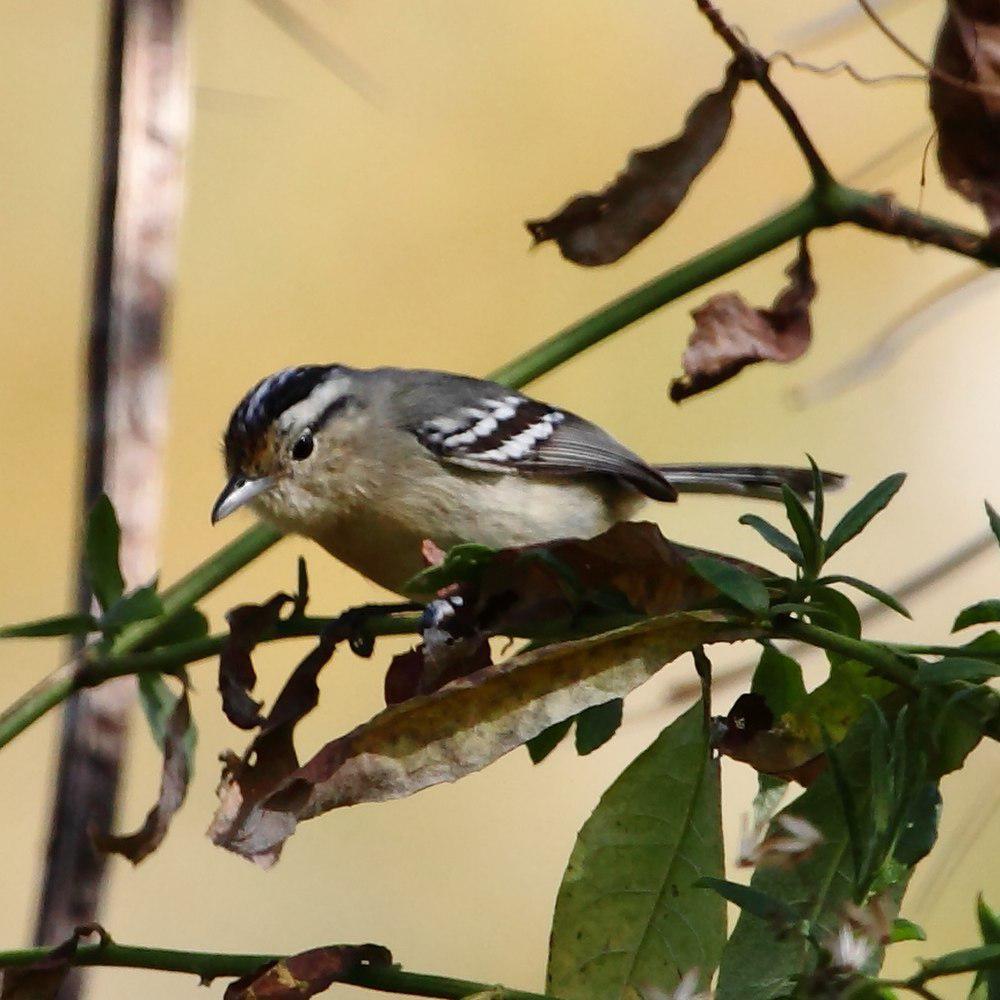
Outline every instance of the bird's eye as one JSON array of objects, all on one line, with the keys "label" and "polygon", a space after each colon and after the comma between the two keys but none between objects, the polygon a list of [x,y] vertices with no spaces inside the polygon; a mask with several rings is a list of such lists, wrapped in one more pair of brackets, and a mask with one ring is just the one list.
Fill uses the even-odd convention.
[{"label": "bird's eye", "polygon": [[303,460],[309,457],[313,451],[314,445],[314,441],[311,431],[306,430],[298,439],[293,446],[291,453],[293,459],[297,461]]}]

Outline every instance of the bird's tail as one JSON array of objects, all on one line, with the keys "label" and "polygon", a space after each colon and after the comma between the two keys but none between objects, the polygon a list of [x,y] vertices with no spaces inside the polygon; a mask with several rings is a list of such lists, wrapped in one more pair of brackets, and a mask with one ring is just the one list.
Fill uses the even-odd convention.
[{"label": "bird's tail", "polygon": [[[755,497],[780,501],[782,494],[782,486],[787,485],[797,494],[807,497],[813,490],[813,473],[810,469],[782,466],[706,464],[670,464],[655,466],[656,470],[679,493],[701,493]],[[846,477],[837,473],[821,471],[824,489],[836,489],[845,484]]]}]

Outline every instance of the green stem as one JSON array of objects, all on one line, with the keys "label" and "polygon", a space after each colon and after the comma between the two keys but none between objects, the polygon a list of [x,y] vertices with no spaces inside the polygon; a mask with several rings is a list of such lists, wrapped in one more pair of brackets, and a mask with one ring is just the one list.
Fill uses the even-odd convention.
[{"label": "green stem", "polygon": [[[229,633],[221,633],[151,650],[94,655],[96,649],[92,646],[82,658],[72,660],[44,678],[0,715],[0,749],[76,690],[94,686],[116,677],[152,671],[170,673],[189,663],[217,655],[224,645]],[[367,618],[360,625],[361,632],[368,637],[415,634],[420,630],[420,615],[387,615]],[[318,635],[338,618],[300,616],[280,623],[274,630],[263,637],[262,642]]]},{"label": "green stem", "polygon": [[536,379],[653,311],[816,228],[834,222],[822,200],[810,194],[786,209],[655,278],[537,345],[493,373],[491,378],[506,385],[520,387]]},{"label": "green stem", "polygon": [[796,619],[785,619],[775,626],[775,633],[777,637],[794,639],[868,665],[883,677],[912,692],[919,690],[914,671],[905,664],[897,654],[879,644],[845,635]]},{"label": "green stem", "polygon": [[[134,673],[155,672],[171,673],[188,664],[219,655],[229,636],[226,632],[137,653],[97,658],[89,662],[81,673],[80,686],[94,686],[112,678]],[[415,634],[420,631],[421,618],[419,614],[389,615],[367,618],[360,626],[360,633],[369,638]],[[326,627],[338,620],[337,617],[315,617],[301,616],[279,623],[273,630],[262,637],[261,643],[288,639],[321,635]]]},{"label": "green stem", "polygon": [[204,561],[163,592],[161,598],[165,613],[157,618],[139,622],[123,631],[112,647],[112,655],[131,653],[147,643],[179,614],[219,586],[275,544],[282,536],[278,530],[261,522],[247,530]]},{"label": "green stem", "polygon": [[[285,956],[236,953],[212,953],[132,946],[109,942],[105,944],[81,945],[68,961],[73,966],[124,967],[192,974],[206,980],[250,975],[265,964],[279,960]],[[383,992],[393,992],[412,996],[460,999],[478,993],[502,989],[497,1000],[548,1000],[542,994],[508,989],[478,982],[404,971],[396,967],[365,966],[344,977],[344,983]],[[46,959],[52,953],[50,948],[33,948],[0,952],[0,969],[29,966]]]},{"label": "green stem", "polygon": [[832,183],[815,192],[830,217],[839,222],[850,222],[863,228],[915,242],[936,246],[979,261],[993,267],[1000,266],[1000,242],[935,217],[920,213],[899,204],[893,196],[885,194],[874,194],[837,183]]}]

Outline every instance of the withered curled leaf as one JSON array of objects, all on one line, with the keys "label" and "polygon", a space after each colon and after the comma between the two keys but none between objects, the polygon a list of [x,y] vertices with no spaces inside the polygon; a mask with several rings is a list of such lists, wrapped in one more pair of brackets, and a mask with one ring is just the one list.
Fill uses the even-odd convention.
[{"label": "withered curled leaf", "polygon": [[135,865],[141,862],[159,847],[166,835],[173,817],[183,804],[191,777],[189,747],[191,716],[186,684],[168,717],[163,736],[163,763],[158,800],[149,812],[142,826],[134,833],[127,835],[100,834],[94,835],[94,841],[99,850],[124,856]]},{"label": "withered curled leaf", "polygon": [[750,627],[736,626],[716,612],[668,614],[584,639],[562,642],[525,652],[454,681],[439,690],[392,706],[346,735],[327,744],[314,757],[267,788],[247,786],[231,758],[220,788],[220,806],[209,832],[214,842],[266,867],[273,863],[298,822],[339,807],[402,797],[438,783],[455,780],[479,770],[556,723],[591,706],[624,696],[674,659],[700,645],[754,636]]},{"label": "withered curled leaf", "polygon": [[692,313],[696,324],[681,361],[685,375],[673,381],[670,391],[671,400],[678,402],[714,387],[733,377],[748,365],[767,360],[785,363],[798,359],[809,347],[812,331],[809,308],[817,289],[812,273],[810,257],[804,237],[799,243],[799,255],[786,272],[791,281],[779,294],[770,309],[756,308],[749,305],[736,293],[717,294]]},{"label": "withered curled leaf", "polygon": [[[300,767],[293,740],[295,725],[318,704],[319,692],[317,680],[320,671],[330,659],[341,636],[329,632],[321,637],[317,645],[298,665],[282,689],[260,731],[241,758],[231,753],[223,754],[224,770],[218,790],[220,804],[209,833],[214,839],[217,827],[239,828],[258,802],[272,795],[288,775],[293,773]],[[302,798],[299,789],[293,789],[281,801],[284,808],[295,809]],[[280,842],[260,862],[265,866],[274,862],[280,853]]]},{"label": "withered curled leaf", "polygon": [[[490,664],[488,637],[496,635],[522,635],[563,639],[599,632],[646,615],[658,615],[704,607],[719,598],[716,588],[689,568],[688,558],[709,554],[667,541],[656,525],[646,522],[620,523],[593,539],[565,539],[493,552],[484,549],[473,561],[454,548],[434,569],[443,595],[426,607],[422,645],[394,658],[386,677],[385,691],[387,704],[395,704],[417,694],[426,694]],[[753,573],[764,573],[760,568],[721,556],[717,556]]]},{"label": "withered curled leaf", "polygon": [[294,599],[280,592],[263,604],[245,604],[232,609],[225,615],[230,631],[220,655],[218,684],[225,714],[234,725],[244,729],[251,729],[263,723],[260,713],[261,704],[250,697],[257,680],[251,657],[254,649],[263,636],[278,622],[281,610]]},{"label": "withered curled leaf", "polygon": [[682,202],[693,182],[723,145],[732,120],[732,106],[741,78],[736,62],[729,64],[721,88],[703,95],[690,110],[681,134],[661,145],[633,151],[626,168],[603,192],[578,195],[549,218],[530,221],[525,224],[537,244],[554,239],[566,259],[585,266],[604,265],[617,261],[666,222]]},{"label": "withered curled leaf", "polygon": [[1000,7],[992,0],[955,0],[947,4],[934,55],[934,72],[930,78],[930,106],[937,128],[938,161],[946,183],[960,195],[980,207],[984,214],[991,234],[1000,232],[1000,69]]},{"label": "withered curled leaf", "polygon": [[230,984],[224,994],[224,1000],[301,1000],[322,993],[334,983],[343,981],[364,966],[388,966],[393,962],[389,949],[373,944],[358,945],[336,945],[317,948],[274,962],[268,963],[253,973]]},{"label": "withered curled leaf", "polygon": [[533,635],[549,633],[557,637],[585,633],[588,621],[625,614],[660,615],[702,607],[718,598],[718,589],[690,569],[688,559],[698,556],[712,556],[759,575],[766,571],[739,560],[671,542],[664,537],[657,526],[648,522],[627,522],[616,525],[590,540],[566,539],[499,551],[482,567],[476,579],[460,583],[454,594],[462,600],[456,616],[467,633]]}]

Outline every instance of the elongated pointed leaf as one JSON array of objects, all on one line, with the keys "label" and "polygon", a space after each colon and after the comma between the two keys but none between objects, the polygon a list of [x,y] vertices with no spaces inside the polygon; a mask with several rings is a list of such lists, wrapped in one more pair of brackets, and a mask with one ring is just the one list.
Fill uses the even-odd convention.
[{"label": "elongated pointed leaf", "polygon": [[717,588],[721,593],[748,610],[757,614],[765,613],[768,609],[770,598],[766,587],[754,576],[737,566],[712,557],[701,556],[690,559],[688,564],[694,572]]},{"label": "elongated pointed leaf", "polygon": [[800,546],[779,529],[763,518],[752,514],[745,514],[739,518],[739,523],[752,528],[770,545],[785,555],[797,565],[802,565],[803,558]]},{"label": "elongated pointed leaf", "polygon": [[[828,770],[783,811],[808,822],[818,829],[824,838],[808,857],[789,868],[763,867],[756,869],[750,887],[786,903],[812,924],[814,933],[821,938],[835,932],[841,920],[842,906],[852,898],[854,867],[843,809],[833,776]],[[817,951],[801,936],[791,935],[778,939],[769,923],[749,914],[741,914],[724,952],[715,1000],[773,1000],[793,994],[795,977],[813,970]],[[839,757],[858,809],[866,809],[865,785],[870,761],[871,723],[863,719],[839,747]]]},{"label": "elongated pointed leaf", "polygon": [[801,500],[789,486],[782,485],[782,495],[787,515],[796,537],[803,556],[803,564],[806,568],[814,573],[818,571],[820,562],[819,555],[821,539]]},{"label": "elongated pointed leaf", "polygon": [[799,918],[795,911],[782,901],[746,885],[712,877],[701,877],[696,885],[716,892],[726,900],[733,903],[741,909],[770,923],[776,932],[783,927],[787,928],[796,923]]},{"label": "elongated pointed leaf", "polygon": [[84,552],[84,566],[88,581],[101,608],[107,612],[124,592],[124,581],[119,563],[119,553],[121,538],[121,531],[115,510],[109,498],[102,494],[91,509],[86,529]]},{"label": "elongated pointed leaf", "polygon": [[902,486],[906,478],[905,473],[898,473],[888,477],[878,484],[845,514],[831,532],[826,544],[826,557],[830,557],[863,530],[874,517],[885,508]]},{"label": "elongated pointed leaf", "polygon": [[[991,909],[980,893],[977,902],[977,917],[984,945],[1000,945],[1000,914]],[[1000,1000],[1000,968],[977,972],[970,1000]]]},{"label": "elongated pointed leaf", "polygon": [[852,587],[873,598],[906,618],[912,618],[911,614],[896,598],[872,584],[852,576],[840,574],[823,577],[822,582],[826,584],[839,583]]},{"label": "elongated pointed leaf", "polygon": [[992,506],[989,502],[985,502],[985,506],[990,526],[1000,545],[1000,515]]},{"label": "elongated pointed leaf", "polygon": [[946,657],[934,663],[921,662],[918,671],[918,677],[922,682],[930,684],[947,684],[953,681],[965,681],[975,683],[982,683],[1000,674],[1000,665],[983,660],[961,657]]},{"label": "elongated pointed leaf", "polygon": [[39,638],[86,634],[97,629],[97,623],[93,616],[85,614],[67,614],[8,626],[0,627],[0,639],[9,638]]},{"label": "elongated pointed leaf", "polygon": [[1000,944],[992,944],[952,952],[922,962],[922,977],[926,979],[960,974],[966,972],[1000,970]]},{"label": "elongated pointed leaf", "polygon": [[812,455],[807,455],[813,478],[813,523],[818,535],[822,536],[825,503],[823,475]]},{"label": "elongated pointed leaf", "polygon": [[976,603],[964,609],[957,617],[952,628],[952,633],[973,625],[1000,621],[1000,599],[988,599]]},{"label": "elongated pointed leaf", "polygon": [[712,611],[665,615],[596,636],[544,646],[481,669],[430,694],[418,696],[391,707],[344,736],[329,743],[305,764],[279,772],[264,785],[248,782],[245,763],[231,757],[219,791],[221,802],[209,834],[216,843],[266,866],[273,863],[299,821],[342,806],[407,796],[427,787],[476,772],[553,725],[588,708],[625,695],[682,654],[707,643],[756,637],[754,629],[732,625]]},{"label": "elongated pointed leaf", "polygon": [[721,877],[723,870],[718,765],[711,760],[700,702],[664,731],[613,783],[579,833],[558,895],[552,930],[547,992],[568,1000],[615,1000],[635,997],[640,989],[673,990],[686,972],[697,966],[705,981],[719,961],[725,938],[725,906],[720,896],[695,887],[699,877]]}]

